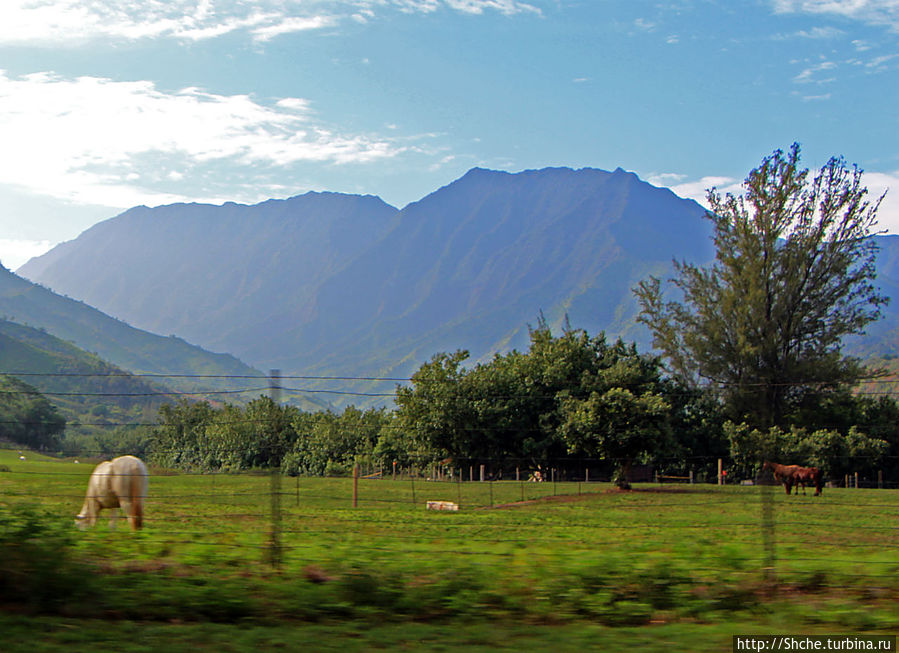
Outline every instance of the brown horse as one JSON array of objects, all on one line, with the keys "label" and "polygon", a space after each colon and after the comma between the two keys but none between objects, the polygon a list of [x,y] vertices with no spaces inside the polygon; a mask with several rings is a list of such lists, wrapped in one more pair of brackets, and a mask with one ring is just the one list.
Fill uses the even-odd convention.
[{"label": "brown horse", "polygon": [[820,495],[823,483],[823,476],[820,470],[814,467],[807,468],[796,465],[784,465],[768,461],[765,461],[762,469],[770,469],[773,473],[775,480],[784,484],[786,492],[789,496],[794,485],[796,488],[796,494],[798,495],[800,484],[805,492],[805,485],[814,482],[816,487],[815,497]]},{"label": "brown horse", "polygon": [[764,461],[762,470],[770,469],[772,471],[775,481],[784,484],[787,495],[791,494],[792,487],[796,481],[796,476],[799,466],[797,465],[784,465],[768,461]]},{"label": "brown horse", "polygon": [[799,467],[795,477],[797,493],[800,485],[802,486],[803,494],[805,494],[806,485],[814,483],[816,489],[815,496],[820,496],[823,486],[823,475],[820,469],[816,467]]}]

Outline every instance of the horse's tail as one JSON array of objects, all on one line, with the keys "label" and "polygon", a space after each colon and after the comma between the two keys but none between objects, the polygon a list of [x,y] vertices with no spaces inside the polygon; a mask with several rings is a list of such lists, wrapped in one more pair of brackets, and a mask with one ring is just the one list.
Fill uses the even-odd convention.
[{"label": "horse's tail", "polygon": [[813,476],[814,476],[816,490],[815,495],[820,495],[823,488],[823,471],[818,468],[814,468]]},{"label": "horse's tail", "polygon": [[130,493],[131,507],[132,529],[142,529],[143,519],[143,491],[142,482],[143,478],[141,475],[133,473],[130,477]]}]

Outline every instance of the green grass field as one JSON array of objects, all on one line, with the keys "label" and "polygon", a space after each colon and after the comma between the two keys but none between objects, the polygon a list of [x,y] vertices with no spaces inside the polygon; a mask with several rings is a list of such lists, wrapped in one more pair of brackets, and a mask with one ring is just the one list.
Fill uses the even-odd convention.
[{"label": "green grass field", "polygon": [[[136,627],[156,644],[140,650],[188,650],[203,642],[219,650],[246,650],[278,646],[300,650],[307,637],[317,638],[316,650],[425,649],[430,650],[519,648],[530,643],[567,651],[589,648],[661,650],[664,642],[692,650],[730,650],[732,634],[897,632],[899,625],[899,494],[891,490],[825,489],[823,496],[785,496],[781,488],[645,484],[625,493],[601,483],[455,483],[405,479],[359,480],[357,508],[352,506],[353,479],[283,478],[276,496],[281,519],[274,519],[270,475],[189,475],[152,469],[145,530],[132,534],[123,519],[112,532],[104,516],[92,531],[76,531],[72,517],[79,511],[93,463],[64,462],[28,453],[22,462],[15,451],[0,451],[0,504],[0,508],[31,506],[66,540],[64,554],[90,570],[89,591],[70,587],[64,578],[43,605],[7,606],[0,627],[13,632],[40,631],[41,649],[32,636],[27,650],[60,650],[96,630],[118,651]],[[451,500],[461,505],[459,513],[426,511],[426,500]],[[763,528],[763,501],[772,507],[772,528]]]}]

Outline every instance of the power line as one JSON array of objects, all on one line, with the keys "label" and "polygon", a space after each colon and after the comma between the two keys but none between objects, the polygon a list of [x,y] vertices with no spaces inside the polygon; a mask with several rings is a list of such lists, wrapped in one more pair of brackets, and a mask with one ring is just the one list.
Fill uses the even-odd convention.
[{"label": "power line", "polygon": [[[1,375],[32,377],[114,377],[137,378],[186,378],[209,379],[243,379],[266,380],[273,377],[263,375],[240,375],[186,374],[140,373],[117,372],[105,373],[96,372],[92,373],[64,372],[0,372]],[[315,375],[277,375],[276,379],[299,380],[321,380],[407,382],[413,379],[406,377],[336,376]]]}]

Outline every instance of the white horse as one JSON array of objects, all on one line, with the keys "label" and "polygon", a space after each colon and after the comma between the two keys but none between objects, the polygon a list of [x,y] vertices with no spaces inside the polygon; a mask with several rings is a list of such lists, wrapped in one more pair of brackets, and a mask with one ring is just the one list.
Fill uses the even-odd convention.
[{"label": "white horse", "polygon": [[76,525],[82,529],[95,524],[100,511],[106,507],[113,510],[110,522],[111,529],[115,527],[118,514],[117,508],[123,509],[133,530],[141,529],[143,520],[143,507],[148,493],[148,474],[146,465],[137,457],[126,455],[98,464],[90,478],[86,497],[80,512],[75,519]]}]

